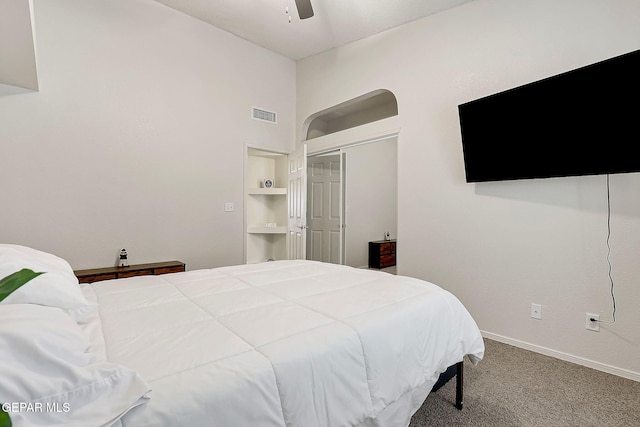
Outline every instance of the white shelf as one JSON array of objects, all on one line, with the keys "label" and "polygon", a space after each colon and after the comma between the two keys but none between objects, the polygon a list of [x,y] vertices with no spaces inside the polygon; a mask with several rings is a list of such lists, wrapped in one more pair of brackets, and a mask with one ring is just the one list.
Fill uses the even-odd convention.
[{"label": "white shelf", "polygon": [[286,232],[286,227],[284,226],[279,226],[277,227],[248,227],[247,232],[247,233],[252,234],[285,234]]},{"label": "white shelf", "polygon": [[287,189],[285,188],[251,188],[247,190],[247,194],[252,195],[286,195],[287,193]]}]

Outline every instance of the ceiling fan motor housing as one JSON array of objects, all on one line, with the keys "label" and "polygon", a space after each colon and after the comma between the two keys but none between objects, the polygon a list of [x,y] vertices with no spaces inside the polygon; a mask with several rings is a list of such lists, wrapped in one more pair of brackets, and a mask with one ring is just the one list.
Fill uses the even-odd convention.
[{"label": "ceiling fan motor housing", "polygon": [[298,12],[299,17],[302,21],[302,19],[306,19],[311,17],[315,15],[314,14],[313,9],[311,4],[311,0],[295,0],[296,5]]}]

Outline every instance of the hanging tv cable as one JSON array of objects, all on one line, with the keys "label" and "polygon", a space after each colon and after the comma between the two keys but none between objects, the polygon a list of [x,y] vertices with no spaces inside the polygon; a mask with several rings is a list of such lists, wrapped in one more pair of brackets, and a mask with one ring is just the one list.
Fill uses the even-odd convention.
[{"label": "hanging tv cable", "polygon": [[610,292],[612,300],[612,321],[605,321],[592,318],[593,319],[589,319],[598,323],[604,323],[611,324],[615,323],[616,319],[616,303],[614,289],[614,282],[612,274],[612,266],[610,258],[611,252],[610,240],[611,234],[611,211],[610,188],[610,176],[608,173],[606,176],[607,198],[607,236],[606,240],[607,250],[608,275],[610,283]]}]

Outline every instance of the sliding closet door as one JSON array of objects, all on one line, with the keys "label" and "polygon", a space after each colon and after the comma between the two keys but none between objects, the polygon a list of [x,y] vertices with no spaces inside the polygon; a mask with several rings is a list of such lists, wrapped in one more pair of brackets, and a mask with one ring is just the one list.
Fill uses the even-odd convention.
[{"label": "sliding closet door", "polygon": [[307,259],[332,263],[341,264],[343,259],[342,216],[342,167],[341,154],[315,156],[308,159],[307,214],[308,235],[307,240]]}]

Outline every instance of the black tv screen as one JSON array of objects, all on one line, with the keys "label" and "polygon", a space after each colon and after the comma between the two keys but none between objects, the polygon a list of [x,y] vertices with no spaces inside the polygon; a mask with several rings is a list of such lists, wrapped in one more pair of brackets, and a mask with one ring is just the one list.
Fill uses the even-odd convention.
[{"label": "black tv screen", "polygon": [[466,178],[466,182],[475,182],[634,172],[640,171],[640,74],[640,50],[459,105],[459,113]]}]

